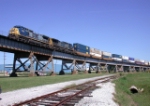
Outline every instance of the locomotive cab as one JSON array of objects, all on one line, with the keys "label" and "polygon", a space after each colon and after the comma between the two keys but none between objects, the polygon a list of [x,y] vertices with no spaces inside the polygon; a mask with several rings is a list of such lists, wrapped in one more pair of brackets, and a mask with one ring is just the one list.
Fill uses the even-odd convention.
[{"label": "locomotive cab", "polygon": [[20,35],[19,29],[17,28],[12,28],[9,32],[9,36],[14,36],[18,38]]}]

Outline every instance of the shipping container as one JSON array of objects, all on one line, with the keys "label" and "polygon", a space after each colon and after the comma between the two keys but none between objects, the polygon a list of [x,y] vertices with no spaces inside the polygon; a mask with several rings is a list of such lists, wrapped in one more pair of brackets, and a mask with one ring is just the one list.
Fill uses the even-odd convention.
[{"label": "shipping container", "polygon": [[102,57],[102,51],[99,50],[94,48],[90,48],[90,54],[92,58],[101,59]]},{"label": "shipping container", "polygon": [[129,63],[129,57],[127,56],[122,56],[122,61],[127,63],[128,61]]},{"label": "shipping container", "polygon": [[76,51],[87,54],[90,54],[89,50],[76,49]]},{"label": "shipping container", "polygon": [[102,55],[102,59],[105,60],[112,60],[112,57],[110,56]]},{"label": "shipping container", "polygon": [[92,58],[101,59],[102,57],[102,55],[95,53],[91,53],[90,51],[90,54]]},{"label": "shipping container", "polygon": [[143,63],[139,60],[141,59],[135,59],[135,63],[138,64],[142,65],[141,64]]},{"label": "shipping container", "polygon": [[90,53],[95,53],[95,49],[94,48],[90,48]]},{"label": "shipping container", "polygon": [[117,58],[121,58],[122,60],[122,56],[117,54],[112,54],[112,57]]},{"label": "shipping container", "polygon": [[112,59],[115,61],[122,61],[122,56],[117,54],[112,54]]},{"label": "shipping container", "polygon": [[129,56],[129,60],[133,60],[134,62],[134,58],[130,57]]},{"label": "shipping container", "polygon": [[85,50],[90,51],[90,47],[82,44],[76,43],[74,43],[73,46],[76,51],[77,49],[80,50]]},{"label": "shipping container", "polygon": [[102,55],[102,51],[101,51],[98,49],[96,49],[94,48],[95,53]]},{"label": "shipping container", "polygon": [[104,60],[112,60],[112,54],[108,52],[103,51],[102,54],[103,61]]},{"label": "shipping container", "polygon": [[90,47],[88,46],[77,43],[74,43],[73,46],[74,50],[75,50],[82,53],[90,54]]},{"label": "shipping container", "polygon": [[145,61],[144,60],[140,60],[141,64],[144,65],[145,65]]},{"label": "shipping container", "polygon": [[110,57],[112,57],[112,54],[108,52],[103,51],[102,54],[102,55]]},{"label": "shipping container", "polygon": [[125,56],[122,56],[122,59],[125,60],[129,60],[129,57]]},{"label": "shipping container", "polygon": [[148,66],[150,64],[148,63],[150,62],[146,61],[145,60],[144,65]]},{"label": "shipping container", "polygon": [[129,58],[129,62],[131,63],[135,63],[135,62],[134,58],[130,57]]}]

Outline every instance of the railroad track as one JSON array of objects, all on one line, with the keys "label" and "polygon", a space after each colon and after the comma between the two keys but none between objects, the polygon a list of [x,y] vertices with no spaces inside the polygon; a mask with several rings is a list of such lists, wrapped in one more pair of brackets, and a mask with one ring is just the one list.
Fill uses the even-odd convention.
[{"label": "railroad track", "polygon": [[91,95],[92,91],[96,89],[97,88],[96,85],[98,83],[104,83],[116,78],[116,76],[109,76],[111,77],[106,77],[98,79],[91,81],[75,86],[61,90],[39,97],[29,100],[16,104],[12,105],[15,106],[73,106],[80,100],[84,97],[91,97]]}]

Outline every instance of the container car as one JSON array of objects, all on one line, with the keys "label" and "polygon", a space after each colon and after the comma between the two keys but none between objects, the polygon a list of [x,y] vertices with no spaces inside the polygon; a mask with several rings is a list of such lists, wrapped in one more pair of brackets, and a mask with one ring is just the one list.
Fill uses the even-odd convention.
[{"label": "container car", "polygon": [[135,63],[135,62],[134,58],[130,57],[129,56],[129,61],[128,59],[129,63]]},{"label": "container car", "polygon": [[117,54],[112,54],[112,59],[115,61],[120,61],[121,63],[122,59],[122,56]]},{"label": "container car", "polygon": [[122,61],[127,63],[128,61],[129,63],[128,59],[129,61],[129,57],[127,56],[122,56]]},{"label": "container car", "polygon": [[148,66],[149,64],[149,62],[148,61],[144,61],[144,65]]},{"label": "container car", "polygon": [[141,65],[143,63],[139,60],[141,59],[135,59],[135,64]]},{"label": "container car", "polygon": [[83,56],[90,57],[90,47],[79,43],[75,43],[74,42],[73,47],[77,54]]},{"label": "container car", "polygon": [[102,57],[102,51],[99,50],[94,48],[90,48],[90,54],[92,58],[101,59]]},{"label": "container car", "polygon": [[145,61],[144,60],[140,60],[141,64],[141,65],[145,65]]},{"label": "container car", "polygon": [[111,62],[112,58],[112,54],[108,52],[103,51],[102,54],[102,59],[105,60],[110,60]]}]

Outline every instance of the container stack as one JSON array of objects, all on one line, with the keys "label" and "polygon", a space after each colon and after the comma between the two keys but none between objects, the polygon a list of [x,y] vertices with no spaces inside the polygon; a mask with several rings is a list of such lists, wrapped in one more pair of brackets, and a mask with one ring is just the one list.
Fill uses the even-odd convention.
[{"label": "container stack", "polygon": [[128,62],[129,58],[128,56],[122,56],[122,61],[124,62]]},{"label": "container stack", "polygon": [[141,63],[140,59],[135,59],[135,63],[137,64],[141,64]]},{"label": "container stack", "polygon": [[94,58],[96,58],[101,59],[102,57],[102,51],[99,50],[94,48],[90,48],[90,55]]},{"label": "container stack", "polygon": [[146,61],[145,60],[144,65],[148,66],[150,64],[148,63],[150,62]]},{"label": "container stack", "polygon": [[129,62],[131,63],[135,63],[135,62],[134,58],[130,57],[129,58]]},{"label": "container stack", "polygon": [[122,56],[117,54],[112,54],[112,59],[115,61],[122,61]]},{"label": "container stack", "polygon": [[90,47],[88,46],[77,43],[74,43],[73,46],[76,51],[81,52],[87,54],[91,53],[90,52]]},{"label": "container stack", "polygon": [[112,60],[112,54],[108,52],[103,52],[102,55],[103,53],[102,58],[105,60]]}]

